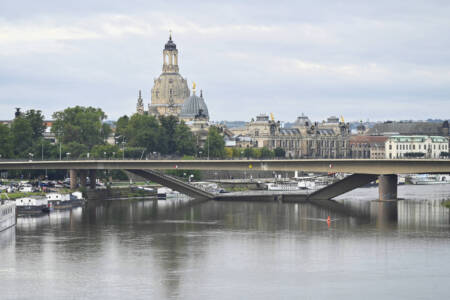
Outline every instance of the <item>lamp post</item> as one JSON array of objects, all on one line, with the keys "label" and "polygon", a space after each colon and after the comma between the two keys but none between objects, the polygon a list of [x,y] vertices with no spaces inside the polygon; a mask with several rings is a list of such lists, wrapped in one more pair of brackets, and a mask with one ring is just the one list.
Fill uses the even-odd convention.
[{"label": "lamp post", "polygon": [[122,159],[124,160],[124,155],[125,151],[124,153],[125,142],[123,140],[122,142],[122,155],[123,153],[122,157],[123,155]]},{"label": "lamp post", "polygon": [[66,155],[68,161],[71,153],[69,152],[68,152],[67,151]]},{"label": "lamp post", "polygon": [[34,154],[32,153],[28,153],[29,157],[29,161],[32,161]]}]

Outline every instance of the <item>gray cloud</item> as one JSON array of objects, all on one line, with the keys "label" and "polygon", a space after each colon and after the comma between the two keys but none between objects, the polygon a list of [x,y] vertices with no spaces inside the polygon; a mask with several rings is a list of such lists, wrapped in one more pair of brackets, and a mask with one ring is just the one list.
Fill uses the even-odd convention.
[{"label": "gray cloud", "polygon": [[446,118],[450,109],[450,19],[450,7],[447,1],[379,1],[375,3],[367,1],[318,1],[313,4],[306,1],[280,1],[264,5],[259,1],[210,1],[206,2],[126,1],[77,1],[75,5],[56,1],[14,1],[0,5],[0,119],[12,118],[14,107],[42,109],[49,118],[52,112],[76,105],[90,105],[101,107],[112,119],[134,112],[138,88],[142,89],[147,104],[154,77],[161,73],[162,49],[171,28],[180,52],[180,73],[203,89],[213,120],[247,120],[260,112],[274,112],[277,118],[290,121],[303,111],[313,119],[322,119],[329,115],[343,115],[348,119]]}]

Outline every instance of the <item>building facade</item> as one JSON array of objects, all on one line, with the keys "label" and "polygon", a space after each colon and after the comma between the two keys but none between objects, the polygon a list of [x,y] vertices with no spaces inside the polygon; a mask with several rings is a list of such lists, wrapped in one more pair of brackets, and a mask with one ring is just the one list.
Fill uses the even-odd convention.
[{"label": "building facade", "polygon": [[238,135],[236,135],[237,146],[242,147],[255,147],[259,148],[266,147],[271,150],[278,148],[283,148],[286,153],[286,157],[299,158],[348,158],[350,153],[349,142],[349,134],[348,125],[333,119],[331,123],[329,119],[321,123],[313,123],[304,115],[298,117],[293,127],[284,129],[279,121],[275,121],[273,117],[269,119],[269,115],[261,114],[247,123],[245,129],[237,129]]},{"label": "building facade", "polygon": [[436,159],[441,158],[443,153],[448,153],[449,142],[448,138],[440,136],[421,136],[418,135],[414,136],[390,136],[386,142],[385,147],[386,158],[389,159],[414,158],[427,158]]},{"label": "building facade", "polygon": [[385,148],[385,143],[388,139],[388,137],[382,136],[371,136],[359,135],[355,135],[350,137],[349,141],[350,147],[351,158],[360,159],[383,159],[386,157]]}]

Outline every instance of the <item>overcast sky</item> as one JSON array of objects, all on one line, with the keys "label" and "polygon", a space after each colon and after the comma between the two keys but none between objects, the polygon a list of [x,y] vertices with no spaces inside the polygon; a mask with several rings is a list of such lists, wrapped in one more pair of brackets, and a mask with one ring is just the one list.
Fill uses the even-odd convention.
[{"label": "overcast sky", "polygon": [[50,0],[0,0],[0,119],[12,119],[15,107],[42,110],[49,119],[54,111],[77,105],[101,107],[111,120],[135,112],[138,90],[142,88],[145,105],[149,102],[153,79],[160,75],[162,66],[162,50],[171,29],[179,52],[180,74],[188,79],[189,85],[194,81],[203,92],[213,120],[249,120],[257,114],[273,112],[277,120],[292,121],[303,112],[314,120],[321,120],[331,115],[344,116],[346,120],[367,120],[449,118],[450,104],[450,1],[379,0],[375,1],[282,1],[244,1],[240,0],[214,1],[147,1],[82,0],[72,1]]}]

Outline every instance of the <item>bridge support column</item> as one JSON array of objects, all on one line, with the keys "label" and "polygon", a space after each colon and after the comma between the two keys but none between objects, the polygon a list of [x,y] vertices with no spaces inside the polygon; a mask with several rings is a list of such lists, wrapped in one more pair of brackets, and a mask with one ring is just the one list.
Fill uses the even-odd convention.
[{"label": "bridge support column", "polygon": [[78,174],[77,170],[73,169],[70,169],[70,173],[69,171],[70,177],[70,189],[76,189],[77,185],[77,172]]},{"label": "bridge support column", "polygon": [[396,200],[397,198],[397,186],[398,176],[395,174],[391,174],[389,175],[380,175],[379,178],[379,199],[380,201],[391,200]]},{"label": "bridge support column", "polygon": [[86,179],[87,175],[87,171],[85,170],[79,170],[80,184],[81,187],[84,188],[86,187],[87,181]]},{"label": "bridge support column", "polygon": [[92,169],[89,170],[90,187],[91,189],[95,189],[96,187],[96,170]]}]

